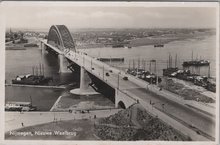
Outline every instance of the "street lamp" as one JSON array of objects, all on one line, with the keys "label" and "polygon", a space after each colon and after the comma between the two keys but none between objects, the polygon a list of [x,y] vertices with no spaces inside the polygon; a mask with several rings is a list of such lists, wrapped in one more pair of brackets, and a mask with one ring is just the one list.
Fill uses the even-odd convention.
[{"label": "street lamp", "polygon": [[165,106],[164,108],[165,104],[164,103],[160,104],[162,105],[162,109],[165,110]]},{"label": "street lamp", "polygon": [[150,102],[152,106],[152,112],[153,110],[153,106],[156,104],[154,103],[150,101]]},{"label": "street lamp", "polygon": [[[147,97],[149,89],[149,84],[147,84],[146,93],[146,97]],[[150,103],[151,105],[151,101],[150,99]]]},{"label": "street lamp", "polygon": [[30,95],[31,107],[32,105],[32,97]]},{"label": "street lamp", "polygon": [[83,65],[85,68],[85,59],[83,54]]},{"label": "street lamp", "polygon": [[118,84],[117,82],[118,86],[117,84],[119,90],[119,75],[120,71],[118,74]]},{"label": "street lamp", "polygon": [[104,63],[103,65],[103,81],[104,79]]},{"label": "street lamp", "polygon": [[92,70],[92,58],[91,60],[91,72]]},{"label": "street lamp", "polygon": [[54,123],[56,119],[55,116],[55,111],[54,113]]}]

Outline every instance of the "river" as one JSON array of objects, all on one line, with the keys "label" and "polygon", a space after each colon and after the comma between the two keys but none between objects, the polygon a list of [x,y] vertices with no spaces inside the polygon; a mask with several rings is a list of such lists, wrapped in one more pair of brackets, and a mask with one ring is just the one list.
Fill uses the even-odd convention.
[{"label": "river", "polygon": [[[6,71],[5,75],[6,83],[10,84],[12,79],[13,79],[18,75],[32,74],[33,73],[33,69],[31,68],[35,67],[35,74],[40,74],[39,64],[44,64],[44,75],[47,76],[53,77],[53,82],[49,85],[62,85],[69,84],[76,81],[72,73],[68,73],[60,74],[59,71],[58,60],[55,56],[48,54],[46,54],[42,55],[41,50],[38,48],[28,48],[25,50],[6,50]],[[63,89],[38,88],[11,86],[6,86],[5,91],[5,101],[14,101],[29,102],[32,100],[33,105],[37,106],[40,111],[48,111],[53,105],[57,99],[61,94],[65,92],[65,90]],[[43,73],[43,70],[41,70],[41,73]]]},{"label": "river", "polygon": [[[89,55],[93,56],[94,57],[105,57],[110,58],[117,57],[121,57],[125,58],[125,59],[124,63],[114,63],[110,64],[124,69],[129,68],[129,60],[130,62],[130,67],[133,67],[133,59],[136,68],[138,65],[138,60],[140,60],[140,67],[144,68],[144,63],[142,63],[144,59],[146,61],[145,65],[145,69],[147,70],[151,69],[149,67],[150,60],[156,60],[157,64],[156,68],[159,75],[162,75],[162,69],[166,68],[167,66],[167,61],[169,57],[169,53],[172,57],[172,65],[174,68],[175,64],[175,58],[177,54],[177,67],[182,68],[182,63],[187,60],[191,60],[192,56],[192,51],[194,55],[193,59],[203,59],[211,61],[210,66],[210,75],[213,77],[217,76],[216,75],[216,37],[214,36],[208,36],[203,39],[188,39],[180,41],[175,41],[165,44],[164,47],[156,47],[156,48],[152,45],[133,47],[129,49],[130,48],[113,48],[109,47],[101,48],[93,48],[82,50],[85,52]],[[207,76],[208,74],[208,67],[201,67],[200,70],[200,75],[204,75]],[[190,68],[192,72],[198,73],[195,68]],[[152,71],[155,68],[151,68]]]},{"label": "river", "polygon": [[[214,77],[216,76],[216,41],[215,36],[211,36],[204,39],[191,39],[179,41],[174,41],[164,45],[164,47],[159,47],[155,48],[151,45],[128,48],[112,48],[108,47],[100,48],[93,48],[81,50],[94,57],[121,57],[125,58],[125,62],[110,64],[123,69],[125,69],[133,66],[133,60],[135,60],[135,68],[138,65],[137,60],[140,60],[140,67],[144,68],[142,60],[146,61],[145,65],[145,69],[149,71],[149,61],[153,59],[157,61],[157,65],[156,70],[159,75],[162,75],[162,69],[167,68],[167,61],[169,54],[172,55],[173,61],[173,68],[174,66],[175,55],[177,54],[177,65],[180,69],[182,67],[181,65],[184,60],[191,60],[192,50],[194,54],[194,59],[202,57],[202,59],[208,59],[211,63],[211,76]],[[69,84],[75,82],[74,74],[70,73],[60,74],[59,71],[58,61],[57,57],[49,54],[42,55],[40,48],[28,48],[25,50],[6,50],[6,64],[5,77],[6,83],[11,83],[11,80],[18,75],[29,74],[33,74],[33,67],[38,68],[38,73],[35,68],[35,74],[40,73],[39,68],[39,64],[44,64],[44,75],[47,76],[53,77],[53,81],[51,85],[61,85]],[[53,104],[60,95],[66,91],[64,90],[43,89],[35,88],[15,87],[7,86],[5,90],[6,101],[30,101],[30,95],[33,101],[33,104],[40,106],[42,111],[48,110]],[[208,72],[208,68],[203,66],[200,70],[200,74],[207,76]],[[195,72],[195,69],[191,70]],[[45,100],[43,101],[37,101],[39,100]]]}]

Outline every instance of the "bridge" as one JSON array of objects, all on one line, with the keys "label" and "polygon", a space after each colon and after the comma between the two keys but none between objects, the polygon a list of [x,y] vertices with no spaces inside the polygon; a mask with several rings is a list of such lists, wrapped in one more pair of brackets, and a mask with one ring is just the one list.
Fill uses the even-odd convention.
[{"label": "bridge", "polygon": [[62,25],[53,25],[50,29],[48,35],[48,40],[41,40],[41,49],[43,54],[46,51],[51,52],[58,56],[60,69],[60,73],[68,72],[68,68],[73,71],[79,68],[80,72],[80,88],[72,90],[70,92],[82,95],[94,93],[94,90],[98,90],[97,88],[101,87],[106,88],[111,88],[114,92],[114,99],[115,107],[127,108],[133,104],[138,103],[142,105],[148,112],[157,117],[182,133],[188,136],[193,140],[199,141],[210,140],[215,140],[215,116],[193,109],[187,106],[185,102],[178,97],[171,93],[165,90],[161,90],[155,85],[151,85],[146,82],[139,79],[113,67],[106,64],[92,57],[87,54],[82,52],[77,49],[70,33],[66,26]]}]

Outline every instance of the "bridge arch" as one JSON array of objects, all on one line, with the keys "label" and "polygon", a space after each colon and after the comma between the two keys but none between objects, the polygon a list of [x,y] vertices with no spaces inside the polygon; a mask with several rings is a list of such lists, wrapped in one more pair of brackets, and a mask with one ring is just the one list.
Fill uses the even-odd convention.
[{"label": "bridge arch", "polygon": [[126,107],[123,101],[119,101],[118,103],[118,107],[124,109],[126,109]]},{"label": "bridge arch", "polygon": [[73,40],[72,36],[68,29],[65,25],[52,25],[50,28],[48,35],[47,43],[48,43],[58,48],[63,51],[64,48],[69,49],[73,51],[76,51],[75,44]]},{"label": "bridge arch", "polygon": [[136,99],[132,97],[127,95],[127,94],[122,91],[120,91],[117,89],[115,89],[115,107],[117,108],[121,108],[119,107],[124,108],[125,108],[125,109],[134,104],[138,102],[137,101]]}]

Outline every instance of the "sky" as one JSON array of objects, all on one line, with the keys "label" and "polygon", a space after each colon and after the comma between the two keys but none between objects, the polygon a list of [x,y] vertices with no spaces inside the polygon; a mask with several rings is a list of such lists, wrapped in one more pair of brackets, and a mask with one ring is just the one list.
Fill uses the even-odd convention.
[{"label": "sky", "polygon": [[212,28],[216,27],[216,7],[162,7],[157,7],[156,5],[153,7],[147,7],[147,5],[139,5],[137,6],[118,4],[112,6],[104,5],[100,6],[88,5],[89,6],[82,5],[78,5],[70,4],[72,5],[65,4],[60,6],[47,4],[35,5],[21,5],[9,4],[4,6],[3,12],[5,13],[6,25],[7,28],[25,28],[29,29],[34,28],[45,29],[49,29],[50,26],[56,24],[63,24],[67,26],[71,29],[86,28]]}]

